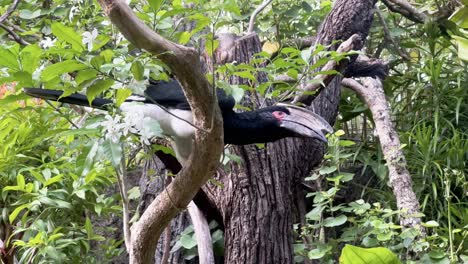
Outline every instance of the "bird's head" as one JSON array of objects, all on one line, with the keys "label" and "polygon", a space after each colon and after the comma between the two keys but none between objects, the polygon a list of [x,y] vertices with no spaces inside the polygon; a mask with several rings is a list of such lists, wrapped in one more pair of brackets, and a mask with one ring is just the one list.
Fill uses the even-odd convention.
[{"label": "bird's head", "polygon": [[275,121],[277,125],[287,131],[288,134],[298,137],[307,137],[319,140],[323,142],[327,142],[325,135],[327,133],[332,133],[333,131],[332,127],[320,116],[307,109],[293,105],[283,104],[278,104],[275,106],[267,108],[272,117]]}]

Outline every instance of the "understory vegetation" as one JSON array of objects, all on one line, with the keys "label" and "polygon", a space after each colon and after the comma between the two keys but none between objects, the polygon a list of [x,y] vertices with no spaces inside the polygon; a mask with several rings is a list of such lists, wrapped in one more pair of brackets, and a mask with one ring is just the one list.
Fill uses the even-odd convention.
[{"label": "understory vegetation", "polygon": [[[20,263],[107,263],[126,254],[120,224],[109,219],[122,217],[121,197],[117,186],[118,176],[140,168],[150,155],[144,151],[151,142],[153,150],[172,152],[168,147],[154,144],[153,137],[162,137],[160,128],[149,120],[132,121],[130,125],[118,110],[104,113],[98,110],[62,107],[58,103],[28,98],[21,90],[25,87],[46,87],[64,91],[66,96],[75,92],[85,92],[89,100],[102,96],[115,100],[118,106],[133,93],[142,92],[149,79],[167,80],[171,74],[159,58],[137,50],[111,24],[95,1],[59,1],[22,1],[0,27],[0,142],[0,258],[4,263],[9,257]],[[395,127],[399,134],[415,192],[421,206],[423,228],[402,228],[393,192],[389,183],[388,172],[369,109],[353,91],[343,88],[334,134],[328,136],[328,150],[321,165],[310,173],[304,183],[307,210],[306,219],[294,225],[294,261],[298,263],[338,263],[382,263],[375,256],[386,258],[387,263],[468,263],[468,63],[468,2],[462,1],[452,18],[415,23],[390,10],[380,1],[376,6],[378,10],[363,53],[388,62],[389,74],[383,82]],[[250,92],[257,91],[263,98],[279,101],[290,98],[306,72],[312,72],[331,60],[342,61],[348,55],[327,51],[327,47],[318,45],[312,49],[300,49],[293,40],[314,35],[333,5],[331,1],[309,1],[285,0],[275,1],[257,17],[256,31],[263,43],[263,51],[248,64],[227,64],[216,67],[216,78],[208,74],[208,79],[234,96],[239,111],[245,110],[239,101]],[[150,1],[129,1],[139,18],[164,37],[178,43],[196,46],[210,56],[219,44],[213,32],[246,32],[253,4],[258,5],[263,1]],[[187,263],[196,263],[196,245],[194,231],[189,227],[174,239],[172,252],[183,250]],[[216,255],[223,256],[223,234],[219,225],[213,222],[211,226]],[[411,1],[420,9],[436,12],[440,1]],[[230,75],[248,79],[250,85],[229,85]],[[139,188],[130,188],[128,199],[137,202],[140,197]],[[0,0],[0,14],[4,14],[12,5],[11,1]],[[235,155],[225,152],[224,162],[240,162]],[[294,82],[281,82],[274,78],[286,74]],[[133,222],[143,213],[132,208]],[[354,254],[369,262],[351,262]],[[258,83],[258,75],[266,76],[268,82]],[[323,58],[310,64],[310,58],[317,55]],[[17,39],[3,27],[14,31]],[[324,74],[338,74],[332,70]]]}]

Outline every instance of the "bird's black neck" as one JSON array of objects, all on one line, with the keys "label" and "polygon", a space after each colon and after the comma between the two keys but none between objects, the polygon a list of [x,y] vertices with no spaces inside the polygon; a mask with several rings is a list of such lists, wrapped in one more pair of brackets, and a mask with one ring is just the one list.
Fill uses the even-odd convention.
[{"label": "bird's black neck", "polygon": [[279,121],[277,120],[264,108],[260,110],[240,113],[236,113],[233,111],[227,111],[223,112],[224,132],[224,144],[243,145],[258,143],[265,143],[274,141],[292,135],[288,135],[288,131],[279,127]]}]

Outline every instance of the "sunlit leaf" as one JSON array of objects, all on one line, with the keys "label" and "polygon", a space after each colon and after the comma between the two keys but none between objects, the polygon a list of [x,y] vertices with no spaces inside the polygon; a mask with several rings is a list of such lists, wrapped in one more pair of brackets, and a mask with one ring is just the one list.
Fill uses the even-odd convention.
[{"label": "sunlit leaf", "polygon": [[372,248],[363,248],[354,246],[347,244],[343,249],[341,255],[339,259],[339,264],[399,264],[400,262],[395,254],[388,249],[382,247]]}]

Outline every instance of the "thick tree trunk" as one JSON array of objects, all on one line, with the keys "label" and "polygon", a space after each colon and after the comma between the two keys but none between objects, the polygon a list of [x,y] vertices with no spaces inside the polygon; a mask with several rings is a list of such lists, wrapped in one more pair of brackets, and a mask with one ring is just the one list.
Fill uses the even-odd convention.
[{"label": "thick tree trunk", "polygon": [[[324,147],[313,140],[295,139],[286,139],[260,148],[252,145],[231,148],[233,152],[241,157],[243,161],[241,164],[232,164],[228,172],[220,172],[215,178],[225,186],[221,187],[213,184],[205,185],[204,190],[223,217],[225,229],[225,263],[293,263],[293,250],[292,246],[293,238],[292,225],[299,219],[293,219],[294,211],[294,200],[299,198],[295,195],[300,191],[302,179],[307,176],[311,169],[321,161]],[[367,35],[372,19],[374,0],[337,0],[334,8],[323,24],[317,37],[318,43],[328,44],[337,39],[345,40],[355,33],[360,34],[363,40]],[[337,77],[314,101],[310,108],[321,115],[331,123],[335,121],[339,99],[341,78]],[[254,54],[260,50],[259,42],[255,35],[236,40],[235,52],[232,59],[238,62],[247,62]],[[252,96],[252,103],[258,106],[256,96]]]}]

